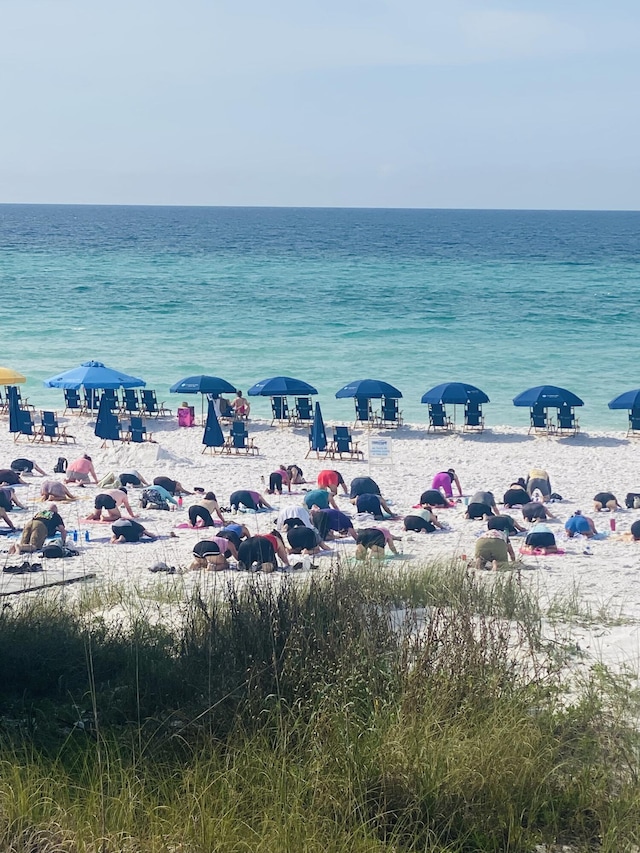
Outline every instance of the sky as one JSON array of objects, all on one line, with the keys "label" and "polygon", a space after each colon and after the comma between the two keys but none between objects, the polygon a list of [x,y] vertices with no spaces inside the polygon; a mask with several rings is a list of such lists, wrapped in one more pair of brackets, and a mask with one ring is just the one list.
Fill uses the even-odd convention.
[{"label": "sky", "polygon": [[53,203],[463,208],[632,209],[640,208],[640,50],[640,5],[634,0],[519,0],[515,2],[472,0],[151,0],[0,0],[0,203]]}]

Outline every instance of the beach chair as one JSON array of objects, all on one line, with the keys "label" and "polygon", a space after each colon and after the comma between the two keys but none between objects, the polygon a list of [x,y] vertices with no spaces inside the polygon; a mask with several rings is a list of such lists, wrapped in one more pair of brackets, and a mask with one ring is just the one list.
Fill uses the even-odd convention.
[{"label": "beach chair", "polygon": [[20,420],[19,422],[20,428],[19,432],[14,433],[14,442],[18,441],[24,435],[28,440],[33,442],[36,437],[31,410],[20,408]]},{"label": "beach chair", "polygon": [[[16,387],[16,393],[19,405],[21,409],[29,410],[35,413],[35,405],[28,403],[28,398],[22,398],[20,389],[17,385]],[[6,391],[6,385],[5,387],[5,393]]]},{"label": "beach chair", "polygon": [[528,433],[534,432],[534,434],[542,434],[546,435],[553,434],[555,430],[555,426],[553,422],[549,417],[547,408],[543,406],[533,406],[530,411],[530,425]]},{"label": "beach chair", "polygon": [[286,397],[280,396],[275,396],[271,398],[272,416],[272,420],[271,425],[277,422],[280,425],[288,424],[292,421],[289,412],[288,401]]},{"label": "beach chair", "polygon": [[358,442],[354,442],[349,427],[345,426],[335,426],[333,429],[333,438],[327,449],[326,457],[333,459],[337,458],[342,459],[355,459],[360,460],[364,459],[364,452],[358,448]]},{"label": "beach chair", "polygon": [[171,416],[173,412],[165,407],[164,402],[158,403],[155,390],[142,389],[140,393],[141,399],[141,405],[140,410],[142,415],[155,417],[164,416]]},{"label": "beach chair", "polygon": [[294,424],[301,425],[312,423],[314,418],[313,405],[310,397],[295,397],[295,405]]},{"label": "beach chair", "polygon": [[115,412],[120,410],[120,402],[118,398],[118,394],[117,389],[103,389],[101,396],[105,397],[107,400],[111,411]]},{"label": "beach chair", "polygon": [[629,410],[629,424],[627,432],[627,437],[640,436],[640,409]]},{"label": "beach chair", "polygon": [[372,408],[370,399],[368,398],[355,397],[355,412],[356,416],[353,427],[355,428],[359,423],[370,427],[378,425],[378,419]]},{"label": "beach chair", "polygon": [[385,428],[395,428],[401,426],[403,422],[399,409],[398,400],[394,398],[383,398],[379,420],[379,426]]},{"label": "beach chair", "polygon": [[236,420],[232,423],[229,437],[225,441],[222,452],[229,454],[256,454],[259,452],[253,441],[249,436],[247,427],[245,422]]},{"label": "beach chair", "polygon": [[482,432],[484,429],[484,417],[481,409],[481,405],[474,402],[468,401],[465,405],[463,431],[473,431]]},{"label": "beach chair", "polygon": [[428,404],[429,420],[428,432],[433,429],[434,432],[440,430],[446,432],[454,430],[454,425],[450,418],[447,414],[444,405],[441,403]]},{"label": "beach chair", "polygon": [[53,443],[62,443],[66,444],[72,441],[75,445],[76,441],[74,436],[67,433],[66,427],[60,427],[58,422],[56,413],[52,411],[40,411],[41,424],[34,436],[34,441],[39,442],[43,442],[47,440]]},{"label": "beach chair", "polygon": [[77,389],[64,389],[65,408],[62,415],[65,415],[69,412],[81,415],[87,413],[86,407],[81,398]]},{"label": "beach chair", "polygon": [[6,392],[3,393],[2,389],[0,389],[0,415],[8,413],[8,402]]},{"label": "beach chair", "polygon": [[122,399],[120,405],[120,411],[130,415],[134,415],[140,411],[140,403],[136,389],[123,389],[122,394]]},{"label": "beach chair", "polygon": [[148,433],[141,416],[132,416],[130,419],[129,427],[126,432],[123,440],[127,442],[138,443],[142,443],[145,441],[153,442],[152,434]]},{"label": "beach chair", "polygon": [[580,429],[577,418],[576,418],[574,409],[567,405],[565,405],[558,408],[558,414],[556,432],[559,435],[577,435]]},{"label": "beach chair", "polygon": [[110,440],[114,446],[116,442],[122,442],[126,440],[126,434],[124,437],[122,431],[122,426],[118,418],[114,418],[113,422],[110,423],[107,432],[100,436],[103,440],[100,448],[105,448]]}]

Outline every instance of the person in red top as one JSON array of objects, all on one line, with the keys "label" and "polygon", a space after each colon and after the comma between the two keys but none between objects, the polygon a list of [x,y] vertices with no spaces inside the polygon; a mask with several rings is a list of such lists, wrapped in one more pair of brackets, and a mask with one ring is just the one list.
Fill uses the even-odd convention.
[{"label": "person in red top", "polygon": [[340,472],[333,470],[324,470],[319,473],[317,480],[318,487],[323,488],[328,488],[335,497],[338,491],[338,486],[342,487],[344,494],[349,494],[344,479],[340,473]]}]

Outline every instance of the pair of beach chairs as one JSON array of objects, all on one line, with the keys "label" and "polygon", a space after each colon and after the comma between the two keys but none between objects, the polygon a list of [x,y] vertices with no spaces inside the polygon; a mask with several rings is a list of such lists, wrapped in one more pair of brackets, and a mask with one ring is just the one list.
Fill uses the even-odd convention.
[{"label": "pair of beach chairs", "polygon": [[272,418],[271,424],[300,426],[306,424],[313,422],[313,405],[310,397],[296,397],[294,409],[290,410],[287,396],[275,396],[271,398]]},{"label": "pair of beach chairs", "polygon": [[359,425],[364,426],[382,428],[395,428],[403,425],[402,412],[399,411],[398,400],[394,398],[381,398],[381,407],[380,412],[373,409],[371,399],[355,397],[355,411],[356,417],[353,426],[354,430]]},{"label": "pair of beach chairs", "polygon": [[66,444],[70,442],[76,443],[75,437],[67,432],[66,426],[60,426],[55,411],[40,411],[40,424],[36,427],[32,412],[28,409],[20,409],[19,431],[13,434],[15,443],[22,437],[34,443],[45,442]]},{"label": "pair of beach chairs", "polygon": [[321,453],[323,458],[347,460],[364,460],[364,455],[363,450],[359,449],[358,442],[353,439],[349,427],[345,426],[334,426],[331,442],[325,439],[325,446],[323,447],[318,445],[317,440],[314,444],[313,428],[309,429],[309,449],[306,455],[307,459],[312,453],[316,453],[316,457],[320,459]]}]

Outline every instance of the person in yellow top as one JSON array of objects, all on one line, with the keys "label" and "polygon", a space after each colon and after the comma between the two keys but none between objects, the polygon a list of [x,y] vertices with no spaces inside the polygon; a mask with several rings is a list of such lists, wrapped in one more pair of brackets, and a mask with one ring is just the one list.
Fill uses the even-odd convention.
[{"label": "person in yellow top", "polygon": [[549,476],[546,470],[534,468],[529,471],[526,482],[526,490],[532,498],[536,488],[541,493],[543,501],[548,501],[552,493]]}]

